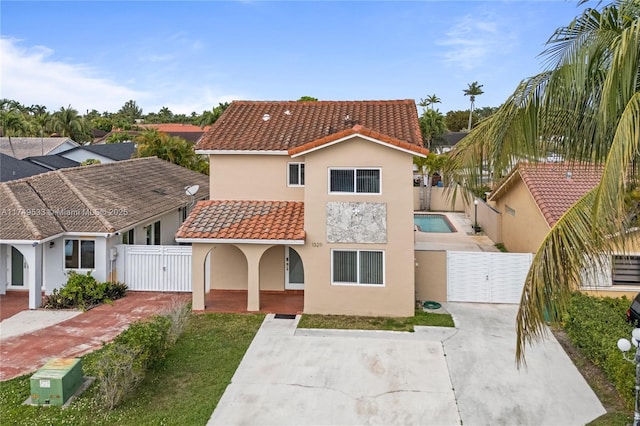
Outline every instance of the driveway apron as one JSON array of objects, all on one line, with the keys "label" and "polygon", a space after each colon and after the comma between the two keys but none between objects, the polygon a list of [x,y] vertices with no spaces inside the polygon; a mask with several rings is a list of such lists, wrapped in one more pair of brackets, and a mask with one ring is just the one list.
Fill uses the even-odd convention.
[{"label": "driveway apron", "polygon": [[443,342],[449,369],[463,424],[468,425],[583,425],[605,413],[605,409],[560,345],[550,332],[545,340],[526,348],[526,367],[517,368],[515,362],[516,329],[515,322],[518,305],[449,303],[445,306],[453,316],[458,332]]},{"label": "driveway apron", "polygon": [[416,334],[385,332],[357,332],[353,333],[325,330],[308,335],[296,334],[297,319],[275,319],[273,315],[268,315],[249,348],[212,416],[208,425],[291,425],[416,424],[459,425],[460,421],[440,341],[427,339]]},{"label": "driveway apron", "polygon": [[402,425],[583,425],[605,413],[604,408],[559,344],[550,333],[548,339],[526,349],[527,367],[517,368],[515,362],[515,320],[517,305],[450,303],[443,306],[454,316],[457,328],[419,327],[415,333],[373,332],[345,330],[296,330],[297,320],[275,319],[273,315],[267,316],[209,421],[208,425],[348,425],[371,424]]}]

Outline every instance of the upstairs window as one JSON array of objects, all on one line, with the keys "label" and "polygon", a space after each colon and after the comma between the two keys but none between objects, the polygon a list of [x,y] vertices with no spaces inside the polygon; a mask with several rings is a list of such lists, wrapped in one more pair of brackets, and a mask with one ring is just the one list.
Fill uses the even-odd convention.
[{"label": "upstairs window", "polygon": [[356,193],[377,194],[381,194],[381,169],[377,168],[334,168],[329,170],[329,193]]},{"label": "upstairs window", "polygon": [[305,163],[288,163],[288,186],[305,186]]}]

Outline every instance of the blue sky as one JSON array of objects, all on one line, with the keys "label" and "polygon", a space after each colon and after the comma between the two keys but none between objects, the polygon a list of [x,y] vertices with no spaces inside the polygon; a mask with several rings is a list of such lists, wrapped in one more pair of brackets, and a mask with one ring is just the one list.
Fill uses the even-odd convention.
[{"label": "blue sky", "polygon": [[595,1],[579,8],[576,0],[448,1],[281,1],[103,2],[89,1],[4,1],[0,2],[0,96],[28,104],[42,104],[52,111],[71,105],[82,113],[88,109],[115,112],[129,99],[134,99],[146,114],[167,106],[175,113],[203,112],[222,102],[234,100],[294,100],[305,95],[325,100],[419,99],[435,93],[443,102],[435,106],[442,112],[469,108],[469,99],[462,94],[469,83],[477,80],[486,93],[476,98],[476,107],[499,106],[522,79],[542,71],[544,63],[538,56],[555,28],[569,24],[586,6],[596,7]]}]

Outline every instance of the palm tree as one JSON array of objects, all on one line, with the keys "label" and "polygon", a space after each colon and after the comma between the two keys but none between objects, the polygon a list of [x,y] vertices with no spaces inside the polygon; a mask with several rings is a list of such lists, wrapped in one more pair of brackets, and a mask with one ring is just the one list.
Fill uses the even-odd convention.
[{"label": "palm tree", "polygon": [[431,110],[425,110],[419,121],[423,139],[428,149],[430,149],[433,139],[442,136],[447,130],[445,123],[445,116],[438,110],[429,109]]},{"label": "palm tree", "polygon": [[28,125],[23,115],[17,110],[0,110],[0,123],[2,127],[2,136],[8,137],[8,141],[13,157],[15,153],[11,138],[13,136],[21,136],[26,132]]},{"label": "palm tree", "polygon": [[468,88],[463,90],[465,96],[470,96],[470,108],[468,124],[468,131],[471,131],[472,116],[474,108],[475,102],[475,97],[480,95],[484,93],[482,89],[483,85],[479,85],[477,81],[472,82],[474,83],[468,84]]},{"label": "palm tree", "polygon": [[543,55],[547,60],[548,70],[523,81],[495,114],[483,121],[459,144],[453,158],[459,181],[472,182],[478,153],[485,151],[490,158],[490,166],[495,176],[502,174],[520,160],[534,161],[554,152],[575,163],[601,165],[604,171],[599,185],[574,204],[552,228],[536,254],[526,280],[517,317],[518,338],[516,352],[518,362],[524,361],[524,347],[545,334],[544,319],[546,314],[557,321],[566,309],[570,295],[579,285],[584,274],[604,267],[604,262],[614,253],[628,250],[629,209],[624,195],[638,187],[640,136],[640,3],[636,0],[617,0],[597,10],[588,8],[568,26],[557,29],[548,42]]},{"label": "palm tree", "polygon": [[428,96],[426,100],[428,107],[429,105],[432,111],[433,109],[433,105],[437,103],[441,103],[441,99],[435,94]]},{"label": "palm tree", "polygon": [[[425,157],[413,156],[413,164],[417,166],[420,177],[420,209],[430,211],[432,182],[432,177],[436,172],[440,172],[444,167],[447,160],[447,156],[430,153]],[[424,188],[427,187],[426,197],[424,193]]]},{"label": "palm tree", "polygon": [[195,153],[192,145],[182,138],[170,136],[163,132],[160,132],[156,129],[148,129],[137,135],[135,139],[138,145],[134,157],[138,158],[154,156],[184,167],[204,174],[208,174],[208,162],[205,158]]},{"label": "palm tree", "polygon": [[91,141],[90,129],[90,125],[83,117],[79,115],[78,110],[73,109],[70,104],[68,108],[61,107],[59,111],[57,111],[53,114],[51,123],[52,129],[60,135],[68,137],[76,142],[82,142]]}]

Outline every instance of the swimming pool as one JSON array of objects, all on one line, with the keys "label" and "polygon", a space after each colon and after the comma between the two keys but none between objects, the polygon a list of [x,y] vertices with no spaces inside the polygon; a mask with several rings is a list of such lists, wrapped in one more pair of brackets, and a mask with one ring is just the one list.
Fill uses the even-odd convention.
[{"label": "swimming pool", "polygon": [[452,233],[457,231],[449,221],[445,215],[437,214],[414,214],[414,224],[418,226],[421,232],[440,233]]}]

